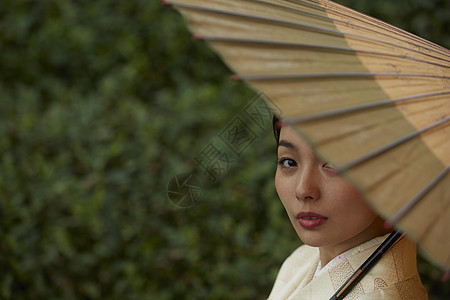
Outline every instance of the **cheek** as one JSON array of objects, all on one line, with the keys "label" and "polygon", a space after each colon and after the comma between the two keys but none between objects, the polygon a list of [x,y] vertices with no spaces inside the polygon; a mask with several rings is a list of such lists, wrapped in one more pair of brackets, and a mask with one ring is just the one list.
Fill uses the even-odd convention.
[{"label": "cheek", "polygon": [[286,212],[291,222],[294,226],[295,229],[295,225],[296,221],[293,215],[295,203],[295,192],[292,191],[292,185],[289,180],[288,181],[286,177],[284,177],[279,174],[275,176],[275,185],[277,193]]},{"label": "cheek", "polygon": [[278,190],[280,182],[280,177],[278,169],[275,173],[275,181],[274,179],[276,190],[277,188],[277,193],[278,191]]},{"label": "cheek", "polygon": [[277,172],[275,176],[275,185],[277,193],[279,197],[283,204],[286,204],[287,199],[289,198],[290,192],[290,188],[289,181]]},{"label": "cheek", "polygon": [[376,219],[376,215],[374,212],[366,202],[363,196],[359,192],[359,191],[349,184],[346,187],[345,195],[347,196],[344,199],[345,204],[340,208],[347,211],[347,217],[352,219],[358,223],[372,222],[375,217]]},{"label": "cheek", "polygon": [[288,180],[283,175],[278,169],[275,174],[275,185],[278,195],[286,193],[289,188]]}]

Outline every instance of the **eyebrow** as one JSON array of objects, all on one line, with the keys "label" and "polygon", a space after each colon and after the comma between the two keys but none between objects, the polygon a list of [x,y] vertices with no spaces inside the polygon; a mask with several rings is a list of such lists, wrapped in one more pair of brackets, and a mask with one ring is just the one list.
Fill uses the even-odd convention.
[{"label": "eyebrow", "polygon": [[297,150],[297,147],[291,143],[283,140],[279,142],[278,147],[282,146],[293,150]]}]

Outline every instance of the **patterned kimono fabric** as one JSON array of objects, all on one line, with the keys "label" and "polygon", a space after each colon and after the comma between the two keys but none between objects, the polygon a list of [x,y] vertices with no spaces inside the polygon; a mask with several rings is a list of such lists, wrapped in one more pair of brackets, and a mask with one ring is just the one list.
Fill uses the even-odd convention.
[{"label": "patterned kimono fabric", "polygon": [[[376,238],[349,250],[337,257],[319,271],[319,249],[305,245],[301,246],[291,254],[282,265],[268,300],[286,299],[323,300],[329,299],[358,267],[369,257],[388,235]],[[405,237],[392,247],[364,277],[345,298],[346,300],[355,299],[362,299],[419,300],[428,299],[427,293],[422,284],[417,270],[416,249],[415,244]]]}]

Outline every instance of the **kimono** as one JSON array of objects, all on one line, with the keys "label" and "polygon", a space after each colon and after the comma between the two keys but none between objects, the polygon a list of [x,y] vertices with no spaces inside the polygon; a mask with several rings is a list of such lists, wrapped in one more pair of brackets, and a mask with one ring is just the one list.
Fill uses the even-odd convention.
[{"label": "kimono", "polygon": [[[323,268],[320,268],[319,249],[305,245],[301,246],[288,257],[283,264],[278,274],[273,288],[268,299],[273,300],[283,299],[316,300],[329,299],[365,260],[372,254],[388,235],[370,240],[341,254]],[[408,238],[404,237],[389,249],[386,253],[372,268],[344,299],[348,300],[353,299],[364,300],[362,299],[419,300],[428,299],[427,293],[423,286],[417,271],[416,246]]]}]

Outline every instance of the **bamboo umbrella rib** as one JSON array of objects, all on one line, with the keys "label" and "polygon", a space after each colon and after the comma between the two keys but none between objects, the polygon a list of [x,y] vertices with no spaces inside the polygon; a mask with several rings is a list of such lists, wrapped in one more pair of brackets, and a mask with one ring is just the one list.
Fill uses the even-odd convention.
[{"label": "bamboo umbrella rib", "polygon": [[448,174],[450,170],[450,166],[448,166],[439,174],[422,190],[421,190],[419,194],[410,201],[403,206],[395,215],[388,220],[389,225],[394,225],[400,221],[400,219],[404,217],[418,202],[442,180]]},{"label": "bamboo umbrella rib", "polygon": [[351,54],[365,54],[379,56],[383,56],[397,58],[401,59],[414,61],[437,66],[444,68],[450,69],[450,65],[445,65],[408,56],[392,54],[393,53],[387,53],[357,49],[341,48],[343,47],[326,46],[314,44],[309,44],[288,42],[259,40],[237,38],[221,37],[215,37],[203,36],[195,35],[195,39],[202,40],[209,42],[215,42],[238,43],[243,44],[245,43],[259,45],[275,46],[286,47],[290,47],[307,48],[314,49],[320,51],[324,51],[343,52]]},{"label": "bamboo umbrella rib", "polygon": [[[324,118],[333,117],[340,115],[362,110],[367,109],[378,107],[386,105],[390,105],[402,102],[407,101],[418,99],[430,98],[435,96],[450,95],[450,90],[445,92],[440,92],[424,94],[417,95],[399,98],[386,100],[358,105],[346,108],[330,111],[325,112],[313,115],[309,115],[297,118],[284,119],[283,123],[290,125],[312,121]],[[432,101],[431,99],[427,101]]]},{"label": "bamboo umbrella rib", "polygon": [[[442,47],[428,41],[406,31],[400,30],[396,27],[390,25],[386,23],[383,23],[384,27],[379,25],[380,21],[374,23],[373,19],[362,14],[356,13],[357,17],[342,12],[331,8],[328,10],[342,16],[350,18],[354,20],[360,21],[375,28],[373,29],[356,24],[351,24],[351,27],[371,32],[380,35],[408,43],[412,46],[417,46],[413,41],[421,43],[423,48],[430,51],[435,51],[442,55],[449,56],[448,54],[442,51]],[[247,0],[254,2],[263,4],[272,7],[280,9],[285,9],[296,13],[302,15],[314,17],[318,19],[331,20],[335,23],[347,26],[349,23],[329,16],[327,17],[315,14],[290,7],[283,6],[279,4],[275,3],[258,0]],[[296,1],[302,3],[304,6],[317,8],[317,10],[324,10],[320,5],[315,5],[301,1]],[[375,29],[382,29],[387,31],[387,32],[395,34],[396,36],[391,35]],[[364,17],[370,21],[361,20],[361,15],[366,16]],[[426,47],[423,45],[429,45]]]},{"label": "bamboo umbrella rib", "polygon": [[347,19],[349,18],[354,20],[359,21],[377,28],[391,32],[394,34],[399,35],[406,37],[410,39],[414,39],[422,43],[425,43],[440,51],[445,49],[438,45],[415,35],[407,31],[401,29],[388,23],[379,20],[351,9],[330,1],[318,1],[326,8],[328,12],[336,13],[336,15],[340,15]]},{"label": "bamboo umbrella rib", "polygon": [[359,77],[420,77],[431,78],[450,79],[450,77],[446,76],[427,74],[414,74],[392,73],[325,73],[321,74],[292,74],[256,75],[234,75],[233,78],[235,80],[256,81],[273,80],[301,79],[305,79],[309,80],[325,78],[336,78]]},{"label": "bamboo umbrella rib", "polygon": [[337,168],[338,173],[343,173],[352,168],[360,164],[392,149],[398,146],[403,143],[408,141],[428,131],[444,124],[450,121],[450,117],[447,117],[426,127],[400,138],[393,142],[379,148],[356,159]]},{"label": "bamboo umbrella rib", "polygon": [[179,8],[188,9],[212,13],[221,14],[248,19],[252,19],[258,21],[277,23],[281,26],[292,26],[304,29],[305,30],[315,31],[331,35],[347,37],[351,37],[367,41],[375,42],[375,43],[383,45],[389,45],[389,46],[410,51],[436,59],[441,60],[446,62],[450,62],[450,59],[448,59],[441,57],[422,52],[415,49],[411,48],[404,47],[396,44],[355,34],[342,32],[338,30],[333,30],[310,25],[302,24],[295,22],[286,21],[273,18],[264,17],[252,15],[249,14],[204,7],[195,5],[185,4],[178,3],[170,1],[170,3]]},{"label": "bamboo umbrella rib", "polygon": [[[334,7],[330,2],[326,2],[327,12],[333,12],[346,18],[350,18],[354,20],[363,22],[364,23],[375,27],[382,30],[385,30],[399,36],[405,37],[409,40],[414,40],[422,44],[427,45],[433,48],[441,54],[447,56],[449,56],[445,48],[442,47],[418,36],[394,26],[353,10],[348,8],[343,9],[335,3]],[[368,29],[365,27],[352,24],[353,27],[357,27],[363,29]],[[405,40],[399,38],[399,40],[404,41],[409,43],[409,41]],[[339,20],[332,18],[330,18],[336,22]],[[383,34],[381,32],[373,31],[379,34]],[[349,14],[348,12],[353,12],[353,14]],[[426,48],[430,51],[432,49]],[[385,35],[391,37],[393,36],[387,35]]]},{"label": "bamboo umbrella rib", "polygon": [[[330,19],[328,18],[318,14],[314,14],[310,12],[302,11],[298,9],[291,7],[281,5],[271,2],[267,2],[259,0],[248,0],[248,2],[253,2],[276,8],[288,10],[299,14],[317,17],[318,18],[323,19],[328,21]],[[297,3],[302,3],[302,6],[316,9],[318,11],[323,11],[324,9],[318,2],[314,1],[307,1],[309,2],[298,0]],[[311,3],[311,2],[315,2],[316,4]]]},{"label": "bamboo umbrella rib", "polygon": [[168,2],[179,8],[195,10],[212,13],[219,14],[225,14],[231,16],[260,21],[275,23],[279,23],[280,25],[300,27],[307,30],[317,31],[328,34],[333,35],[342,36],[346,34],[336,30],[327,29],[315,26],[286,21],[273,18],[262,17],[249,14],[223,10],[203,7],[201,6],[185,4],[180,4],[172,2]]},{"label": "bamboo umbrella rib", "polygon": [[[290,7],[284,6],[271,2],[267,2],[259,0],[248,0],[248,2],[254,2],[258,3],[275,8],[288,10],[304,16],[310,16],[327,21],[331,20],[330,19],[329,17],[325,17],[325,16],[304,11]],[[323,11],[323,7],[317,4],[316,5],[309,2],[299,1],[297,2],[302,2],[303,7],[308,7],[316,9],[318,11]],[[340,22],[342,21],[337,21]]]}]

